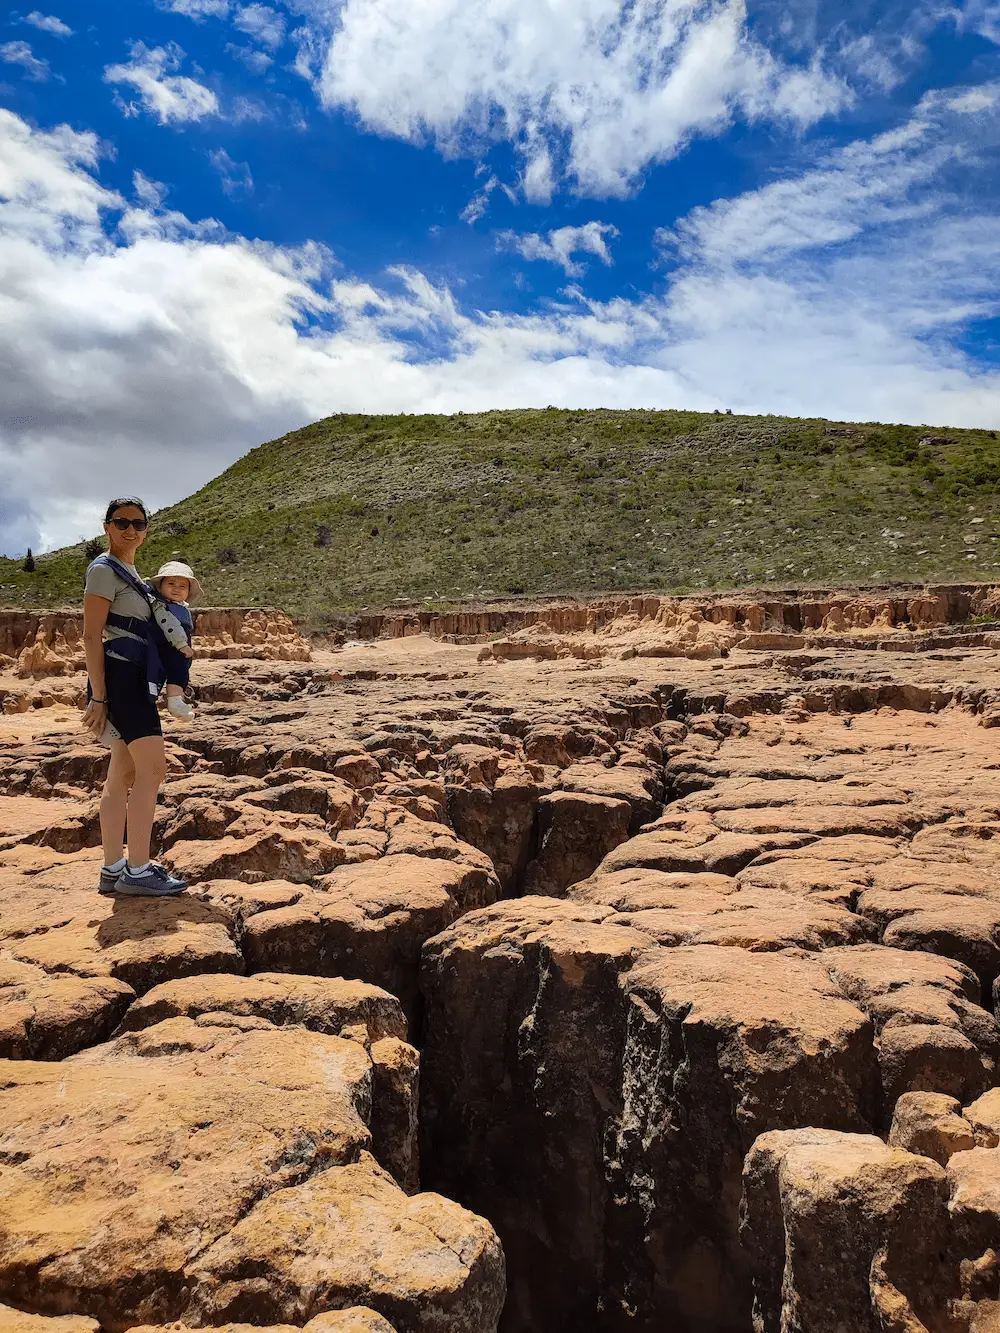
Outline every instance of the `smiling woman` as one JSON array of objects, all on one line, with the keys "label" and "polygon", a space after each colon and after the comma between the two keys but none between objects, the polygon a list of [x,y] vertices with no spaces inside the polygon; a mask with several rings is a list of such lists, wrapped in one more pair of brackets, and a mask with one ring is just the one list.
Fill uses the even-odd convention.
[{"label": "smiling woman", "polygon": [[[99,887],[101,893],[151,897],[176,895],[186,888],[185,882],[174,878],[150,858],[150,838],[157,795],[166,772],[164,745],[156,700],[159,684],[147,669],[154,626],[151,602],[135,568],[135,554],[147,536],[148,518],[144,503],[133,497],[110,501],[104,518],[109,554],[98,557],[87,570],[84,600],[84,640],[88,678],[88,701],[83,723],[96,737],[110,744],[111,760],[101,799],[100,814],[104,860]],[[128,858],[123,855],[127,828]]]}]

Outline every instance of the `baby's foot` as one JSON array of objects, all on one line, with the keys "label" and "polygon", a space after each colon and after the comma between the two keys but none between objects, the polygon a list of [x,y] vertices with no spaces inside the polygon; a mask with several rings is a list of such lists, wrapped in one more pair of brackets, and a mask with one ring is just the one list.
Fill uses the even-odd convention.
[{"label": "baby's foot", "polygon": [[178,695],[168,698],[167,703],[168,712],[174,717],[186,721],[190,721],[193,717],[195,711],[191,705],[186,702],[182,696]]}]

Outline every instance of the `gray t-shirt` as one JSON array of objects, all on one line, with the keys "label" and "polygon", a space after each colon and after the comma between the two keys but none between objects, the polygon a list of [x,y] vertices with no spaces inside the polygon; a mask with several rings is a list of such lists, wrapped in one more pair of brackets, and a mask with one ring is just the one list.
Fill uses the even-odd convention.
[{"label": "gray t-shirt", "polygon": [[[152,612],[148,601],[137,592],[110,565],[94,562],[87,570],[84,593],[93,594],[108,599],[111,603],[110,611],[117,615],[144,620],[151,620]],[[104,630],[104,642],[110,645],[115,639],[128,638],[143,640],[139,636],[106,623]],[[128,660],[108,648],[107,655],[117,660]],[[123,566],[139,580],[139,576],[134,566],[129,566],[122,562]]]}]

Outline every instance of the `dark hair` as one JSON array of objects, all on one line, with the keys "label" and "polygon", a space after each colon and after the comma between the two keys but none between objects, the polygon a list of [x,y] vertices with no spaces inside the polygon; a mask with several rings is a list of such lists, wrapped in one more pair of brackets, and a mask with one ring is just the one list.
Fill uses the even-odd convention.
[{"label": "dark hair", "polygon": [[110,522],[117,509],[127,506],[133,506],[139,508],[142,512],[144,517],[148,519],[148,513],[146,507],[142,501],[135,497],[123,497],[111,501],[107,508],[104,521],[106,523]]}]

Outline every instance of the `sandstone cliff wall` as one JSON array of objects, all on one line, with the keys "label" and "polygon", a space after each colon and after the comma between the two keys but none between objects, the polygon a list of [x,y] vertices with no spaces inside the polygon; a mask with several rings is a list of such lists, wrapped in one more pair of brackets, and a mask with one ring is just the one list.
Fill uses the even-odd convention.
[{"label": "sandstone cliff wall", "polygon": [[363,614],[335,621],[329,633],[316,637],[336,641],[405,637],[422,633],[444,641],[481,641],[542,626],[556,635],[600,633],[624,621],[648,622],[670,628],[692,619],[749,634],[776,633],[783,634],[869,632],[892,630],[924,630],[967,623],[973,617],[1000,615],[1000,587],[991,583],[956,585],[933,585],[903,589],[819,590],[781,593],[756,593],[669,597],[650,594],[605,597],[586,601],[568,600],[527,605],[498,605],[448,612],[413,609]]},{"label": "sandstone cliff wall", "polygon": [[[196,658],[235,658],[310,661],[310,647],[293,622],[284,612],[274,608],[208,608],[195,611]],[[26,678],[37,678],[75,673],[84,669],[81,611],[63,611],[40,613],[0,610],[0,669],[14,667],[17,675]]]}]

